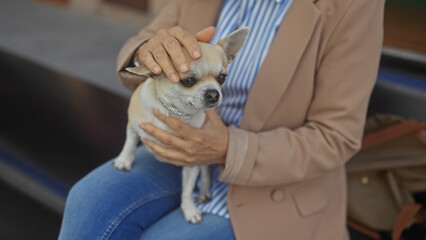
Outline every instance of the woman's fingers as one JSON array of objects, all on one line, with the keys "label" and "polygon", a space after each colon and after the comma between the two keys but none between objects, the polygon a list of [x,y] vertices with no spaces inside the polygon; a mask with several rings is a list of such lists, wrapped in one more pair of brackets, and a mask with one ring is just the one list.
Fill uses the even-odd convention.
[{"label": "woman's fingers", "polygon": [[190,136],[194,136],[198,129],[195,128],[177,118],[168,116],[166,116],[162,114],[156,110],[153,111],[154,116],[166,124],[175,132],[184,139],[186,139],[190,137]]},{"label": "woman's fingers", "polygon": [[149,123],[141,123],[140,126],[144,131],[161,142],[163,144],[166,146],[169,146],[173,148],[184,149],[188,147],[185,141],[181,138],[168,132],[156,127]]},{"label": "woman's fingers", "polygon": [[[194,59],[201,57],[201,49],[197,41],[197,37],[181,27],[178,26],[167,30],[163,29],[157,32],[156,35],[138,49],[137,54],[138,60],[143,64],[151,71],[157,74],[161,73],[162,70],[172,82],[175,83],[179,82],[180,78],[178,72],[185,73],[189,71],[190,67],[189,62],[182,49],[185,48],[189,55]],[[197,33],[197,36],[204,41],[209,41],[214,34],[214,27],[209,27]]]},{"label": "woman's fingers", "polygon": [[182,166],[200,165],[208,163],[224,163],[226,154],[228,142],[228,131],[226,127],[221,121],[218,115],[215,111],[206,111],[206,119],[207,123],[201,129],[195,128],[177,118],[164,115],[154,109],[154,115],[172,129],[178,136],[156,127],[148,123],[142,123],[140,126],[144,131],[159,141],[161,144],[156,143],[143,138],[144,143],[156,153],[156,155],[170,163]]},{"label": "woman's fingers", "polygon": [[189,69],[189,64],[183,52],[183,50],[180,44],[175,38],[169,37],[164,40],[162,44],[165,49],[168,53],[173,62],[177,65],[176,66],[180,72],[185,73],[190,70]]},{"label": "woman's fingers", "polygon": [[162,42],[153,42],[154,48],[153,46],[151,51],[153,55],[154,59],[160,66],[169,79],[174,83],[177,83],[180,79],[172,63],[169,55],[166,50],[161,43]]},{"label": "woman's fingers", "polygon": [[161,72],[161,68],[155,60],[151,52],[148,50],[141,47],[139,51],[137,52],[138,56],[137,58],[139,62],[140,63],[144,65],[152,72],[156,74],[160,74]]},{"label": "woman's fingers", "polygon": [[187,156],[183,152],[176,149],[166,147],[159,144],[155,142],[145,139],[141,139],[144,144],[155,152],[155,155],[161,159],[162,160],[178,166],[191,166],[192,162],[191,161],[191,157]]},{"label": "woman's fingers", "polygon": [[213,37],[215,33],[215,27],[211,26],[202,30],[195,34],[196,39],[201,42],[210,42]]},{"label": "woman's fingers", "polygon": [[194,59],[198,59],[201,55],[201,49],[199,45],[195,36],[191,33],[180,27],[175,27],[170,30],[171,33],[179,42],[186,50],[189,55]]}]

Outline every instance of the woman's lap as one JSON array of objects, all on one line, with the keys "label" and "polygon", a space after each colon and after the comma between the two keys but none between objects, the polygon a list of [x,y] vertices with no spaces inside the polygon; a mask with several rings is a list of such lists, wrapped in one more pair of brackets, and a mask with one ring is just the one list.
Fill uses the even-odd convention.
[{"label": "woman's lap", "polygon": [[[122,172],[115,169],[110,161],[99,167],[78,182],[71,190],[67,200],[61,231],[59,239],[63,240],[72,239],[138,239],[142,232],[154,232],[165,220],[156,221],[173,210],[172,214],[164,219],[173,219],[169,216],[175,216],[174,220],[168,225],[175,226],[181,226],[175,230],[192,231],[184,227],[183,223],[176,222],[178,213],[182,214],[178,208],[180,203],[181,183],[181,168],[157,161],[146,149],[142,147],[137,149],[134,163],[131,172]],[[197,226],[201,228],[213,221],[205,221]],[[221,219],[228,223],[231,231],[229,220],[217,216],[213,216]],[[211,219],[207,215],[204,220]],[[181,220],[186,223],[182,215]],[[221,221],[214,221],[215,225]],[[208,228],[215,229],[214,225]],[[168,233],[169,227],[165,227]],[[152,225],[153,229],[148,231]],[[189,224],[188,227],[195,227]]]},{"label": "woman's lap", "polygon": [[211,214],[204,214],[202,222],[199,224],[193,224],[186,222],[180,209],[176,209],[160,219],[143,232],[140,240],[169,240],[173,239],[186,240],[200,240],[198,239],[208,240],[212,239],[217,240],[231,240],[235,239],[229,219],[223,218],[223,217]]}]

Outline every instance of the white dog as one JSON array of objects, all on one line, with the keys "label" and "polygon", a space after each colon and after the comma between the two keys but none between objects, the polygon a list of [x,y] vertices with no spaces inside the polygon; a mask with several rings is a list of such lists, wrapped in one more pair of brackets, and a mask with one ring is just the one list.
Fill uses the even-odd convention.
[{"label": "white dog", "polygon": [[[168,126],[154,116],[152,112],[155,109],[167,116],[173,116],[178,118],[194,127],[199,128],[203,125],[205,117],[204,110],[217,107],[222,101],[221,87],[225,80],[227,75],[226,67],[240,50],[244,44],[249,32],[249,28],[241,28],[222,39],[217,45],[199,42],[202,52],[202,58],[195,60],[187,56],[190,63],[190,72],[181,75],[181,82],[174,85],[163,72],[156,76],[143,65],[125,69],[130,72],[139,75],[148,76],[147,80],[140,84],[131,97],[128,113],[128,119],[127,134],[124,146],[121,152],[114,162],[114,167],[124,171],[129,171],[134,160],[134,152],[141,137],[160,143],[140,128],[139,123],[148,122],[157,127],[175,134]],[[197,223],[201,221],[201,213],[196,207],[192,198],[192,193],[198,176],[201,171],[201,187],[198,202],[207,202],[210,198],[210,176],[207,166],[197,166],[193,167],[183,167],[182,180],[181,208],[187,221],[191,223]]]}]

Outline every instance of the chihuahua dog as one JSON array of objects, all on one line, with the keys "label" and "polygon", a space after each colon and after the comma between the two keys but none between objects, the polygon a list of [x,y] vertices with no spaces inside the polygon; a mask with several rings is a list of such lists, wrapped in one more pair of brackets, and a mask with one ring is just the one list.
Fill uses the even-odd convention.
[{"label": "chihuahua dog", "polygon": [[[157,110],[164,115],[178,118],[196,128],[201,128],[205,119],[204,110],[217,107],[222,101],[221,87],[225,80],[227,75],[226,67],[234,58],[236,54],[240,51],[246,40],[249,32],[249,28],[241,28],[220,40],[217,45],[199,42],[203,56],[195,61],[185,53],[190,63],[190,72],[180,75],[181,79],[180,83],[174,85],[164,73],[155,75],[142,65],[125,69],[131,73],[148,77],[135,91],[131,97],[128,114],[127,136],[122,151],[114,162],[114,167],[123,171],[130,171],[134,156],[134,152],[141,137],[162,144],[139,127],[140,122],[148,122],[157,127],[176,135],[169,127],[154,116],[152,111]],[[194,167],[183,167],[182,174],[182,183],[181,206],[186,221],[193,223],[199,223],[202,219],[201,214],[194,202],[192,195],[198,176],[201,172],[201,183],[200,192],[197,202],[205,202],[210,200],[210,175],[207,166],[196,166]],[[147,149],[153,153],[151,149]]]}]

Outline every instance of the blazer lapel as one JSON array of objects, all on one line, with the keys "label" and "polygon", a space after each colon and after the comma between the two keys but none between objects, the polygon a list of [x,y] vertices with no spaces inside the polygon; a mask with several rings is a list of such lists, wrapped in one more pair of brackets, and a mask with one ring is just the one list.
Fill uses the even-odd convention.
[{"label": "blazer lapel", "polygon": [[183,3],[186,3],[182,6],[181,11],[180,25],[184,27],[192,33],[196,33],[206,27],[211,26],[215,26],[223,1],[224,0],[190,0]]},{"label": "blazer lapel", "polygon": [[301,57],[311,37],[320,16],[320,12],[310,0],[294,0],[276,35],[276,36],[267,56],[264,61],[251,90],[246,105],[240,127],[250,131],[260,131],[276,107],[290,82]]}]

